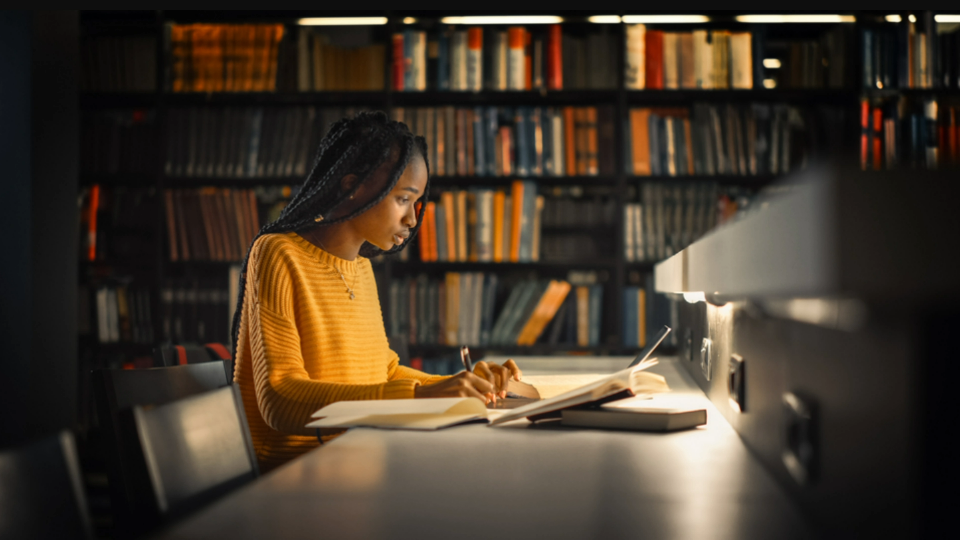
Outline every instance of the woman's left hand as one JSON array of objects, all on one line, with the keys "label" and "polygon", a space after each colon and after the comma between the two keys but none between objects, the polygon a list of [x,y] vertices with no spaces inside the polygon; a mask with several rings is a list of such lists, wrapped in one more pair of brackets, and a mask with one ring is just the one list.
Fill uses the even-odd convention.
[{"label": "woman's left hand", "polygon": [[522,377],[522,372],[512,359],[508,359],[504,364],[499,365],[482,361],[476,362],[474,365],[473,373],[477,376],[491,383],[494,387],[495,394],[489,397],[495,400],[497,397],[501,398],[505,398],[507,394],[507,388],[510,378],[520,381]]}]

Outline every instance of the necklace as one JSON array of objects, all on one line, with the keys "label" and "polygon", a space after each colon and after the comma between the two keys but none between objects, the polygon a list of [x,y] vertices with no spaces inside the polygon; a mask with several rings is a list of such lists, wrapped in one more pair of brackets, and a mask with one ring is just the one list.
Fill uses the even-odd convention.
[{"label": "necklace", "polygon": [[[344,284],[349,295],[350,300],[355,300],[355,294],[353,290],[346,281],[345,277],[339,268],[335,265],[331,263],[331,265],[337,272],[340,278]],[[323,250],[329,254],[329,252],[324,245],[319,239],[314,236],[314,238]]]}]

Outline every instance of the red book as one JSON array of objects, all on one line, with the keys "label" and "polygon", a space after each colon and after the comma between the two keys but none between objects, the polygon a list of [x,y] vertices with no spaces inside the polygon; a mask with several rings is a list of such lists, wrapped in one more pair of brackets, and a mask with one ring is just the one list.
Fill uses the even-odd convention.
[{"label": "red book", "polygon": [[563,90],[562,53],[562,36],[561,25],[551,25],[548,30],[546,63],[547,75],[547,85],[549,90]]},{"label": "red book", "polygon": [[874,170],[882,170],[882,143],[883,139],[882,134],[882,110],[878,107],[873,108],[873,127],[874,131],[873,140],[873,166]]},{"label": "red book", "polygon": [[953,163],[957,163],[960,151],[958,147],[958,126],[956,120],[956,107],[950,107],[948,113],[948,136],[950,161]]},{"label": "red book", "polygon": [[645,44],[646,52],[645,67],[646,89],[664,89],[663,52],[663,31],[655,30],[648,30],[645,34]]},{"label": "red book", "polygon": [[99,185],[95,184],[91,188],[89,194],[89,205],[88,207],[89,213],[87,217],[87,241],[88,243],[87,256],[88,261],[96,260],[97,213],[98,215],[100,196],[100,189]]},{"label": "red book", "polygon": [[869,141],[871,135],[870,130],[870,108],[869,101],[865,99],[861,101],[861,138],[860,153],[861,169],[865,171],[868,167],[870,146]]},{"label": "red book", "polygon": [[404,91],[405,69],[404,40],[404,33],[395,33],[393,36],[393,65],[392,63],[393,86],[394,90],[400,91]]}]

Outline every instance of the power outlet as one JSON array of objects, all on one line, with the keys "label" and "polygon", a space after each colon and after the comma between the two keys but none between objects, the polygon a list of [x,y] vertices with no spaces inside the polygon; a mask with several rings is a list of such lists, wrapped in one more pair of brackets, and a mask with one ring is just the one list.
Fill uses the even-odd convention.
[{"label": "power outlet", "polygon": [[745,400],[745,361],[741,356],[734,354],[730,359],[728,377],[728,390],[729,400],[731,408],[740,413],[744,412],[746,403]]},{"label": "power outlet", "polygon": [[701,371],[707,381],[711,381],[712,367],[712,341],[707,338],[703,338],[700,354],[700,363]]}]

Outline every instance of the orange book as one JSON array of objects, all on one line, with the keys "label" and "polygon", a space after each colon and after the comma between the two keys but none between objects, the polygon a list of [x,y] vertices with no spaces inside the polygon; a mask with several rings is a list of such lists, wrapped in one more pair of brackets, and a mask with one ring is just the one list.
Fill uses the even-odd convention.
[{"label": "orange book", "polygon": [[436,203],[431,202],[426,210],[429,211],[429,219],[430,237],[429,235],[430,243],[430,248],[429,253],[431,261],[436,262],[438,259],[438,255],[439,251],[437,241],[436,205]]},{"label": "orange book", "polygon": [[882,125],[883,123],[881,107],[874,107],[873,112],[873,127],[874,131],[873,138],[873,170],[882,170],[882,144],[883,140],[882,133]]},{"label": "orange book", "polygon": [[264,90],[272,92],[276,91],[276,83],[278,63],[278,56],[279,44],[283,37],[284,33],[284,26],[279,24],[271,25],[271,37],[269,51],[267,76],[266,81],[266,86]]},{"label": "orange book", "polygon": [[578,286],[576,289],[576,305],[577,327],[577,345],[581,347],[585,347],[589,346],[589,298],[590,286]]},{"label": "orange book", "polygon": [[513,162],[514,164],[512,133],[509,127],[501,126],[499,132],[501,144],[502,164],[502,176],[509,176],[513,174]]},{"label": "orange book", "polygon": [[468,226],[467,197],[467,191],[463,190],[456,191],[456,223],[457,245],[456,260],[460,262],[464,262],[468,261],[468,249],[467,230]]},{"label": "orange book", "polygon": [[94,184],[91,188],[89,194],[89,200],[87,222],[87,258],[90,262],[96,260],[97,215],[98,214],[100,198],[100,185]]},{"label": "orange book", "polygon": [[424,209],[423,223],[421,224],[418,241],[421,261],[430,262],[436,260],[433,254],[435,242],[433,236],[435,224],[435,202],[428,202]]},{"label": "orange book", "polygon": [[563,108],[564,127],[563,125],[566,163],[565,169],[568,175],[572,176],[577,174],[576,137],[576,126],[574,108],[568,106]]},{"label": "orange book", "polygon": [[523,181],[515,180],[512,184],[512,205],[511,228],[509,259],[510,262],[519,262],[520,250],[520,239],[524,191]]},{"label": "orange book", "polygon": [[648,176],[652,174],[649,141],[649,117],[651,113],[650,109],[641,108],[630,110],[630,119],[632,158],[633,168],[632,174],[640,176]]},{"label": "orange book", "polygon": [[247,247],[252,242],[254,237],[256,237],[260,229],[260,224],[258,206],[255,192],[251,189],[246,190],[248,202],[247,208],[248,210],[248,217],[247,222],[250,227],[249,240],[247,243]]},{"label": "orange book", "polygon": [[598,138],[598,127],[597,108],[592,106],[585,108],[586,146],[586,160],[587,164],[586,171],[588,175],[594,176],[598,174],[598,153],[599,149]]},{"label": "orange book", "polygon": [[208,65],[211,91],[222,92],[225,90],[224,70],[224,59],[225,53],[223,44],[225,25],[211,25],[208,35],[209,41],[209,60]]},{"label": "orange book", "polygon": [[230,192],[230,203],[233,207],[236,218],[236,228],[240,257],[241,261],[246,255],[246,251],[249,245],[250,239],[248,235],[250,227],[247,223],[248,218],[245,201],[241,194],[242,190],[238,189],[226,190]]},{"label": "orange book", "polygon": [[441,203],[444,207],[445,221],[441,226],[445,226],[447,245],[447,261],[457,261],[456,238],[456,231],[454,218],[455,208],[454,197],[452,192],[447,191],[441,194]]},{"label": "orange book", "polygon": [[534,345],[546,327],[553,318],[571,290],[571,284],[565,281],[551,281],[547,290],[536,307],[533,314],[521,332],[517,344],[522,345]]},{"label": "orange book", "polygon": [[181,25],[170,25],[171,54],[171,88],[173,92],[183,92],[186,78],[186,71],[188,62],[186,55],[189,47],[185,41],[185,28]]},{"label": "orange book", "polygon": [[497,263],[503,262],[504,249],[503,242],[504,213],[505,193],[501,191],[495,191],[493,199],[493,261]]},{"label": "orange book", "polygon": [[646,290],[642,287],[638,287],[638,294],[637,302],[638,310],[638,345],[640,348],[647,346],[646,331],[647,326],[646,321]]},{"label": "orange book", "polygon": [[239,90],[245,92],[250,92],[254,90],[255,72],[255,50],[258,34],[256,25],[249,24],[244,26],[244,29],[241,48],[242,52],[242,84]]},{"label": "orange book", "polygon": [[192,85],[188,90],[195,92],[202,92],[206,90],[205,69],[205,58],[206,52],[204,48],[203,38],[205,34],[203,25],[190,25],[189,36],[191,46],[190,57],[190,78]]},{"label": "orange book", "polygon": [[869,143],[870,135],[870,105],[867,99],[861,100],[861,135],[860,154],[861,170],[867,170],[869,163],[869,155],[870,147]]}]

